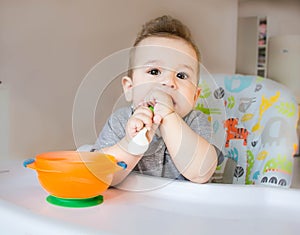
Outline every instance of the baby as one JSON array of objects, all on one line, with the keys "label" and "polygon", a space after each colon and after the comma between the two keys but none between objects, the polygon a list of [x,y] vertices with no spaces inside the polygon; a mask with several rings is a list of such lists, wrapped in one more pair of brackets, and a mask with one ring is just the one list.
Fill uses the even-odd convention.
[{"label": "baby", "polygon": [[[119,184],[132,170],[144,174],[175,179],[187,180],[198,183],[205,183],[211,178],[218,164],[222,162],[223,156],[219,150],[209,142],[211,135],[211,126],[204,114],[193,109],[200,92],[198,85],[200,71],[200,52],[192,40],[189,29],[179,21],[169,16],[162,16],[146,23],[137,37],[133,47],[131,50],[128,75],[122,78],[122,84],[126,99],[133,104],[129,107],[122,108],[113,113],[102,130],[93,149],[115,156],[120,161],[127,162],[127,170],[115,174],[112,185]],[[128,150],[129,143],[145,126],[148,130],[146,136],[150,144],[147,151],[137,155]]]}]

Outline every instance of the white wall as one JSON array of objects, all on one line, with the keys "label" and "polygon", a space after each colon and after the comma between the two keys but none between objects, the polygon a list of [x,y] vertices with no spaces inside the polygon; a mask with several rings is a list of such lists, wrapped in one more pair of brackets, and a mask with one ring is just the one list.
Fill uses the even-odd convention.
[{"label": "white wall", "polygon": [[[97,0],[47,0],[43,1],[35,0],[1,0],[0,5],[0,78],[9,90],[10,96],[10,117],[9,150],[12,157],[32,157],[36,154],[45,151],[75,149],[72,133],[72,107],[76,92],[82,80],[90,69],[102,59],[119,50],[131,46],[137,32],[145,21],[163,14],[170,14],[186,23],[191,29],[202,53],[204,65],[213,73],[233,73],[235,69],[237,0],[154,0],[150,1],[142,0],[111,1]],[[120,85],[115,83],[107,94],[110,108],[121,92]],[[111,110],[105,109],[97,119],[97,126],[101,127]],[[95,136],[90,136],[85,140],[93,142]]]},{"label": "white wall", "polygon": [[8,142],[9,134],[9,96],[8,89],[0,82],[0,131],[0,160],[6,160],[8,157],[9,153],[8,148],[9,150],[9,140]]},{"label": "white wall", "polygon": [[300,34],[300,0],[243,0],[245,1],[240,1],[239,6],[238,17],[259,16],[268,16],[268,37],[280,35],[295,34]]}]

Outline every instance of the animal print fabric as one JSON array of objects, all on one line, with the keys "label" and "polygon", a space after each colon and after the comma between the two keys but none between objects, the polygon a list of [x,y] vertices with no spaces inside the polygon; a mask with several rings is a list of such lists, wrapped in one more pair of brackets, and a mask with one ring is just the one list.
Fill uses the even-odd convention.
[{"label": "animal print fabric", "polygon": [[297,127],[298,115],[298,105],[288,88],[270,79],[257,76],[253,76],[236,74],[231,75],[221,74],[216,74],[212,75],[201,75],[199,86],[201,87],[201,93],[199,97],[195,108],[205,113],[213,128],[213,143],[223,151],[225,158],[222,164],[218,166],[216,172],[212,178],[212,182],[243,184],[259,184],[283,187],[290,187],[292,175],[293,157],[298,147]]}]

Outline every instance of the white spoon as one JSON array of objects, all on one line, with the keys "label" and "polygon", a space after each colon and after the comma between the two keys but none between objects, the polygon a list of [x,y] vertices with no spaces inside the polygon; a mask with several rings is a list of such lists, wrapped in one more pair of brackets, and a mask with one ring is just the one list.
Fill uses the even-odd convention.
[{"label": "white spoon", "polygon": [[147,130],[147,129],[145,126],[137,135],[133,137],[131,141],[129,142],[128,147],[128,152],[134,155],[141,155],[146,152],[149,146],[149,142],[146,136]]},{"label": "white spoon", "polygon": [[[146,134],[148,129],[145,126],[136,136],[132,138],[128,145],[128,152],[134,155],[140,155],[144,154],[147,150],[149,146],[149,141],[147,138]],[[150,105],[148,108],[153,112],[154,112],[154,107]]]}]

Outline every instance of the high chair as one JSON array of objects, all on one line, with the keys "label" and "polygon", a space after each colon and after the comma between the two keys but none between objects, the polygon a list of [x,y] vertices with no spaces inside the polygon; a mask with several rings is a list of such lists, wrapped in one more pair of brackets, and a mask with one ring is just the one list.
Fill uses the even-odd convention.
[{"label": "high chair", "polygon": [[297,150],[298,146],[297,128],[298,114],[298,104],[288,88],[270,79],[256,76],[233,74],[229,75],[223,74],[214,74],[212,75],[201,75],[200,83],[201,93],[198,99],[195,109],[199,110],[206,114],[212,126],[212,142],[221,149],[225,157],[223,163],[219,165],[211,181],[222,183],[266,185],[285,187],[290,187],[292,179],[293,157]]}]

